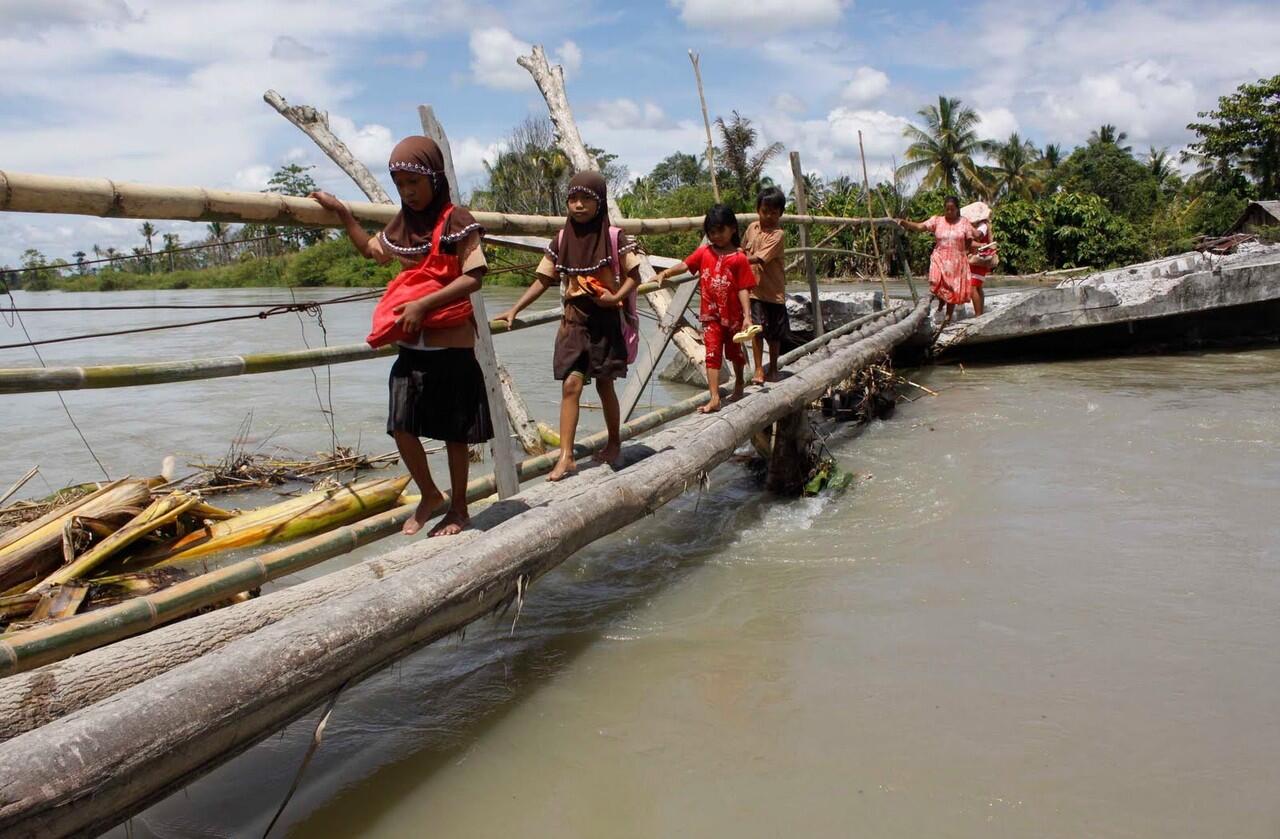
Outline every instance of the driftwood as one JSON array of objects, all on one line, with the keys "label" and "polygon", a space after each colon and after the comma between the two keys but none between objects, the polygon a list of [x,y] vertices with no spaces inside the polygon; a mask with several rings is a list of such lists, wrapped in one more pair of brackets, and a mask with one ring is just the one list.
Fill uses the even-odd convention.
[{"label": "driftwood", "polygon": [[309,137],[350,177],[371,201],[383,204],[392,204],[391,199],[376,179],[339,138],[330,130],[328,114],[308,105],[291,105],[276,91],[269,89],[264,94],[264,100]]},{"label": "driftwood", "polygon": [[[812,402],[832,383],[913,334],[924,317],[926,308],[918,305],[908,316],[860,341],[870,325],[832,342],[783,381],[710,415],[696,415],[660,432],[634,454],[648,457],[619,473],[603,467],[587,471],[572,482],[535,488],[526,499],[501,502],[490,509],[513,508],[519,511],[426,567],[418,563],[334,600],[292,616],[74,714],[0,744],[0,831],[13,835],[89,832],[106,828],[314,708],[341,687],[364,678],[426,643],[448,634],[526,592],[529,583],[589,543],[642,518],[697,483],[698,477],[728,458],[750,433]],[[401,551],[417,555],[420,542]],[[895,309],[885,320],[897,320],[903,312]]]},{"label": "driftwood", "polygon": [[[397,532],[414,508],[404,506],[298,543],[222,569],[222,573],[201,583],[183,583],[177,597],[165,594],[112,608],[111,614],[76,618],[61,627],[41,631],[38,645],[0,647],[5,672],[26,671],[0,679],[0,741],[6,740],[168,670],[304,608],[341,595],[403,566],[392,564],[388,557],[378,557],[230,609],[225,609],[102,648],[103,643],[139,632],[284,574],[297,571]],[[627,441],[696,410],[707,398],[703,394],[656,410],[620,426],[621,439]],[[783,364],[802,362],[804,355],[854,331],[869,335],[891,322],[888,310],[861,317],[783,356]],[[520,463],[521,478],[527,479],[550,472],[559,455],[558,451]],[[494,493],[493,477],[488,476],[471,481],[467,499],[478,500]],[[575,448],[580,456],[602,449],[608,436],[601,432],[579,440]],[[427,542],[417,555],[424,561],[458,542]],[[92,650],[62,662],[66,655]],[[28,670],[44,661],[56,663]]]},{"label": "driftwood", "polygon": [[[551,66],[541,45],[534,45],[529,56],[520,56],[516,61],[530,73],[546,102],[559,144],[575,171],[599,171],[598,164],[587,151],[575,121],[567,98],[562,69],[559,65]],[[705,349],[697,332],[683,322],[672,335],[671,340],[696,369],[702,370],[705,360]],[[673,297],[671,292],[661,289],[646,298],[659,319],[666,317],[673,307]],[[607,198],[610,223],[625,230],[628,225],[611,191]],[[651,282],[656,274],[646,260],[641,259],[640,274],[642,282]],[[698,374],[705,384],[705,373]],[[676,312],[681,318],[684,313]]]}]

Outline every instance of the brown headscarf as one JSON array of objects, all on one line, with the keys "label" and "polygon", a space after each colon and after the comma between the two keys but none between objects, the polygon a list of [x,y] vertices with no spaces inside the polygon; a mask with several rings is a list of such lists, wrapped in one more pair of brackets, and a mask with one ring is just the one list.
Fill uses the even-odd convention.
[{"label": "brown headscarf", "polygon": [[[436,142],[426,136],[411,136],[399,142],[392,151],[388,165],[391,172],[402,170],[424,175],[431,179],[434,194],[431,203],[422,211],[416,211],[402,203],[400,211],[384,229],[379,238],[393,253],[405,256],[426,256],[430,250],[433,229],[441,213],[451,202],[449,187],[445,174],[443,154]],[[470,212],[462,208],[455,208],[441,237],[442,246],[455,244],[475,230],[483,231]]]},{"label": "brown headscarf", "polygon": [[[584,193],[596,199],[598,206],[597,214],[590,221],[579,223],[569,216],[560,235],[551,240],[546,251],[558,272],[577,275],[590,274],[613,261],[609,249],[609,229],[607,209],[607,182],[599,172],[586,171],[575,174],[569,183],[567,195],[571,197],[577,193]],[[625,234],[619,233],[619,252],[624,253],[635,248],[635,243],[630,242]]]}]

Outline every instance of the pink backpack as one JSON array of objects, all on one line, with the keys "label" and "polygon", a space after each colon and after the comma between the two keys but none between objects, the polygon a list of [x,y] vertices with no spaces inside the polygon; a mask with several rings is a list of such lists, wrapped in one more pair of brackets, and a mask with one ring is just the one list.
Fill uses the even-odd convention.
[{"label": "pink backpack", "polygon": [[[627,296],[619,312],[622,334],[627,355],[627,364],[633,364],[638,356],[639,332],[637,305],[637,292],[634,291]],[[625,279],[619,247],[619,238],[621,231],[619,227],[609,226],[609,232],[612,263],[615,279],[620,285]],[[557,236],[556,242],[558,250],[561,241],[562,231]]]}]

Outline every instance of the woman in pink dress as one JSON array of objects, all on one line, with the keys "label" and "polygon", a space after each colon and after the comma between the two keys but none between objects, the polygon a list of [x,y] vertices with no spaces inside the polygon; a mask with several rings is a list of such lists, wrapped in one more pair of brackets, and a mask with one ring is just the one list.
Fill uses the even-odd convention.
[{"label": "woman in pink dress", "polygon": [[922,223],[898,218],[897,223],[906,230],[931,233],[936,238],[930,265],[930,291],[939,304],[939,311],[945,304],[946,312],[942,325],[946,325],[953,316],[955,306],[969,302],[972,294],[971,274],[968,258],[970,253],[976,252],[977,233],[972,224],[961,216],[958,197],[948,196],[944,203],[944,215],[931,217]]}]

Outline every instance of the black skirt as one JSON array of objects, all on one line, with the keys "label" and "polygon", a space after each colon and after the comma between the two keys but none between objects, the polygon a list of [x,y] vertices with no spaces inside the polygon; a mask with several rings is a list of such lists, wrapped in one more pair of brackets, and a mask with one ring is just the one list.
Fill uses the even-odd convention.
[{"label": "black skirt", "polygon": [[405,432],[442,441],[475,444],[492,439],[494,433],[482,372],[472,348],[449,348],[422,350],[401,347],[389,377],[389,411],[386,433]]}]

